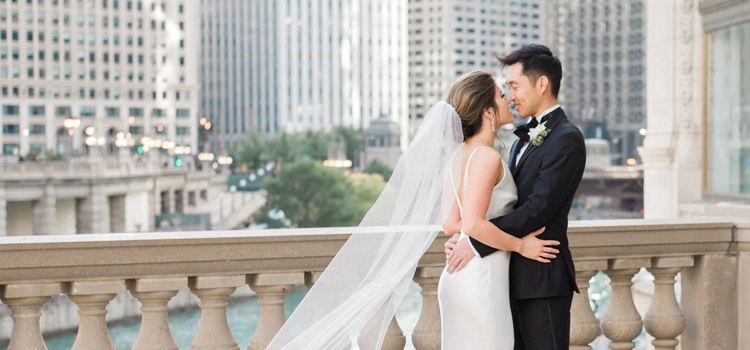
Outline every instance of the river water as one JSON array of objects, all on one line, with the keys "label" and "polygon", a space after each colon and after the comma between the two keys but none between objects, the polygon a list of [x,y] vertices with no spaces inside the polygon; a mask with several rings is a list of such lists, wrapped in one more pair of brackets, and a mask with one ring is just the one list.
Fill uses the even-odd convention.
[{"label": "river water", "polygon": [[[257,297],[251,297],[237,300],[230,300],[227,310],[227,315],[230,328],[241,349],[246,348],[257,326],[260,313],[260,308]],[[198,330],[200,315],[200,309],[198,309],[170,313],[169,322],[172,333],[180,349],[189,349],[192,342]],[[419,293],[420,287],[413,282],[397,313],[397,319],[401,326],[407,339],[406,349],[414,349],[410,338],[419,316],[421,309],[422,299]],[[140,321],[132,323],[109,325],[109,332],[113,342],[118,350],[129,350],[135,342],[140,328]],[[68,334],[44,339],[49,350],[67,350],[71,348],[75,340],[75,334]],[[286,296],[285,312],[288,317],[304,296],[307,291],[305,287],[298,286]]]},{"label": "river water", "polygon": [[[227,310],[228,322],[233,334],[241,349],[246,348],[257,326],[260,313],[260,308],[257,297],[230,300]],[[420,294],[420,288],[416,283],[412,283],[396,315],[398,321],[407,339],[406,349],[414,349],[411,340],[411,335],[418,320],[422,305],[422,298]],[[200,315],[200,309],[189,310],[170,313],[169,322],[173,335],[180,349],[188,350],[198,330]],[[113,342],[118,350],[130,350],[136,339],[140,328],[139,322],[114,324],[109,326],[109,332]],[[601,273],[592,279],[589,294],[594,302],[598,318],[608,304],[609,296],[608,278]],[[49,350],[67,350],[71,348],[75,340],[75,333],[52,337],[45,337],[45,341]],[[307,290],[304,286],[298,286],[286,296],[285,312],[288,317],[304,296]],[[608,340],[601,335],[592,345],[595,350],[603,350],[608,348]],[[644,332],[636,340],[636,350],[646,349],[646,337]],[[1,346],[0,350],[4,350],[8,348]]]}]

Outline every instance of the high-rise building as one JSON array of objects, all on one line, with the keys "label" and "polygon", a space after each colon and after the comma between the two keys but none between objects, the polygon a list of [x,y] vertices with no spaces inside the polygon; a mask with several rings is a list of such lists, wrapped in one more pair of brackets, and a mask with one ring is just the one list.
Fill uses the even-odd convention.
[{"label": "high-rise building", "polygon": [[66,155],[82,154],[88,147],[96,147],[110,154],[117,153],[117,146],[137,145],[143,141],[170,153],[175,146],[183,152],[194,153],[197,148],[198,83],[197,78],[198,41],[194,39],[199,31],[197,0],[154,1],[84,0],[4,1],[0,2],[0,104],[2,108],[3,131],[0,137],[4,154],[25,155],[44,151]]},{"label": "high-rise building", "polygon": [[646,2],[618,0],[602,1],[578,0],[554,0],[549,2],[547,33],[549,45],[558,53],[563,65],[563,77],[559,100],[570,118],[582,128],[587,138],[603,138],[609,140],[614,164],[623,164],[639,159],[636,148],[642,144],[646,125],[646,68],[645,64],[646,30]]},{"label": "high-rise building", "polygon": [[452,83],[460,76],[470,71],[478,69],[486,70],[496,75],[499,81],[502,81],[497,57],[506,55],[524,44],[544,42],[544,26],[545,2],[541,0],[520,1],[506,0],[493,0],[478,2],[471,2],[455,0],[428,1],[424,0],[409,0],[409,113],[411,121],[411,133],[413,134],[427,111],[433,103],[446,98]]},{"label": "high-rise building", "polygon": [[408,125],[407,1],[382,0],[330,1],[267,1],[203,0],[202,5],[202,37],[203,47],[201,72],[202,86],[201,115],[212,123],[213,150],[222,153],[249,129],[254,128],[272,135],[282,132],[298,132],[308,130],[327,130],[336,126],[363,128],[383,113],[403,127],[405,136]]}]

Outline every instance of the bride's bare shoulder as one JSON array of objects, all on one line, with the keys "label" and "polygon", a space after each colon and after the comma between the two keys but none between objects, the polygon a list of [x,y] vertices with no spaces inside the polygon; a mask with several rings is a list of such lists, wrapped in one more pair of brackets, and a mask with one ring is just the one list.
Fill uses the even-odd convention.
[{"label": "bride's bare shoulder", "polygon": [[501,162],[502,164],[502,155],[498,151],[493,148],[487,147],[482,147],[476,151],[469,165],[470,172],[480,171],[489,175],[495,174],[499,171],[502,171]]}]

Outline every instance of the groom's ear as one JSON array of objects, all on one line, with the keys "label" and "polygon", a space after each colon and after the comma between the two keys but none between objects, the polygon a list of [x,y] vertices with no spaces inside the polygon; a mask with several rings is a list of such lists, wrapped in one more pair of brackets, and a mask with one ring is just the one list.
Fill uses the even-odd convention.
[{"label": "groom's ear", "polygon": [[542,95],[547,91],[550,89],[550,82],[547,76],[543,75],[541,75],[537,80],[536,84],[537,88],[540,92],[540,95]]}]

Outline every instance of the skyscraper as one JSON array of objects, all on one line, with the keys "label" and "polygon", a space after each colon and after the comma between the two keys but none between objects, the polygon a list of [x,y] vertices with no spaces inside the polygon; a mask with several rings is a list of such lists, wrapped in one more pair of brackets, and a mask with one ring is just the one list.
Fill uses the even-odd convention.
[{"label": "skyscraper", "polygon": [[202,115],[212,122],[214,151],[222,152],[249,129],[254,128],[273,135],[282,132],[298,132],[306,130],[328,130],[334,126],[364,127],[383,113],[407,129],[408,100],[407,93],[407,1],[370,0],[348,1],[309,1],[293,0],[277,1],[203,0],[202,5]]},{"label": "skyscraper", "polygon": [[544,42],[544,0],[521,1],[503,0],[493,0],[478,2],[470,2],[455,0],[430,1],[424,0],[409,0],[409,114],[412,121],[411,133],[413,133],[430,106],[434,103],[445,98],[453,82],[460,76],[472,70],[480,69],[489,71],[501,79],[497,57],[506,55],[524,44]]},{"label": "skyscraper", "polygon": [[196,150],[198,99],[197,62],[199,41],[190,40],[197,35],[199,19],[196,0],[163,1],[73,0],[47,0],[43,1],[0,1],[0,104],[2,108],[3,132],[0,136],[4,155],[28,155],[46,151],[66,155],[80,154],[87,147],[102,147],[106,153],[116,153],[117,146],[138,145],[143,139],[168,149]]},{"label": "skyscraper", "polygon": [[560,95],[560,101],[570,118],[578,123],[587,138],[605,138],[610,141],[613,163],[624,164],[631,158],[639,159],[636,148],[642,144],[643,136],[642,131],[646,126],[646,71],[645,60],[646,2],[617,0],[603,1],[575,0],[554,0],[549,2],[548,29],[549,44],[558,54],[562,61],[564,71]]}]

